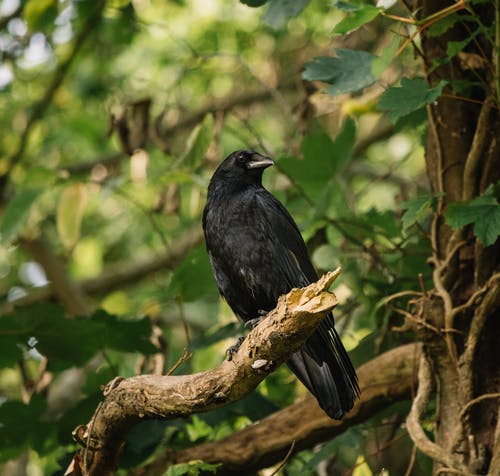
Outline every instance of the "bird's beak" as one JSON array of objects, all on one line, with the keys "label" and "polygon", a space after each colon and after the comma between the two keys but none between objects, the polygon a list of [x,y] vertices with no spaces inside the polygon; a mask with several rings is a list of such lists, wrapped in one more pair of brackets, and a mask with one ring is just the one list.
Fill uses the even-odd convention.
[{"label": "bird's beak", "polygon": [[274,165],[274,161],[270,158],[259,154],[257,153],[253,153],[250,161],[248,161],[246,165],[248,169],[255,169],[259,168],[264,169],[270,166]]}]

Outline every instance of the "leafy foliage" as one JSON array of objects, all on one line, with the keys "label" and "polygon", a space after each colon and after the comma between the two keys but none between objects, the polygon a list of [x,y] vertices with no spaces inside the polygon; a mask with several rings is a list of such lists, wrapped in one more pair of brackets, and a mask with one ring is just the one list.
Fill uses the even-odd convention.
[{"label": "leafy foliage", "polygon": [[445,217],[448,224],[454,228],[460,228],[470,224],[474,225],[473,229],[474,233],[485,246],[493,245],[497,240],[500,233],[500,205],[498,199],[494,194],[494,188],[492,185],[484,194],[468,202],[462,203],[450,203],[445,213]]},{"label": "leafy foliage", "polygon": [[54,369],[61,370],[73,365],[82,365],[99,351],[106,348],[118,350],[125,352],[139,352],[145,354],[155,353],[156,349],[149,341],[151,333],[151,322],[146,318],[135,321],[121,321],[101,310],[98,311],[88,318],[80,318],[68,319],[64,316],[64,310],[60,305],[41,303],[37,303],[32,306],[20,308],[13,313],[0,317],[0,341],[6,352],[2,354],[2,365],[13,365],[18,359],[22,358],[23,352],[39,353],[49,359]]},{"label": "leafy foliage", "polygon": [[326,92],[334,96],[350,92],[355,92],[366,87],[371,85],[375,80],[372,71],[372,63],[375,57],[372,53],[339,48],[336,51],[336,57],[316,57],[313,62],[307,64],[302,76],[305,80],[313,81],[317,80],[325,82],[332,85],[326,88]]},{"label": "leafy foliage", "polygon": [[221,465],[204,463],[203,461],[194,461],[189,463],[184,463],[171,466],[166,473],[166,476],[197,476],[201,474],[205,474],[216,473],[217,467]]},{"label": "leafy foliage", "polygon": [[419,78],[409,79],[404,77],[401,81],[401,86],[389,88],[381,97],[378,104],[378,109],[382,111],[387,111],[392,121],[395,122],[401,118],[435,101],[441,94],[446,82],[442,81],[434,88],[429,88],[424,80]]},{"label": "leafy foliage", "polygon": [[436,211],[437,204],[439,199],[444,194],[439,194],[432,196],[425,196],[406,201],[401,204],[401,208],[405,211],[402,217],[402,224],[405,231],[410,227],[416,223],[422,223],[426,218],[430,217],[433,212]]}]

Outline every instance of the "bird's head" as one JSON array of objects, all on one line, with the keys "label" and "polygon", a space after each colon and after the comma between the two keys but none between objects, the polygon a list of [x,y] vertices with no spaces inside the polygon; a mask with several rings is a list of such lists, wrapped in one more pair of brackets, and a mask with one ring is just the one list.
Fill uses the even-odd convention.
[{"label": "bird's head", "polygon": [[230,154],[220,165],[214,174],[213,179],[220,179],[226,181],[243,182],[253,184],[260,184],[262,179],[262,174],[264,169],[274,164],[273,160],[256,152],[247,150],[239,150]]}]

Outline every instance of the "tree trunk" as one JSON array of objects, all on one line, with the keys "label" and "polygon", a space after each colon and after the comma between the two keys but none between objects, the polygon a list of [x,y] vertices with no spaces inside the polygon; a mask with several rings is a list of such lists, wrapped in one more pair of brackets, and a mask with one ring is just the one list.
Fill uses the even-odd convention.
[{"label": "tree trunk", "polygon": [[[435,291],[422,298],[419,309],[422,319],[444,332],[419,331],[432,381],[436,388],[437,404],[435,428],[435,442],[456,471],[443,471],[443,458],[435,467],[435,474],[500,474],[499,413],[500,371],[498,353],[500,330],[500,299],[499,258],[498,243],[485,248],[475,236],[471,226],[456,230],[449,228],[444,221],[443,213],[450,202],[472,200],[500,179],[500,126],[497,93],[494,89],[494,49],[482,35],[476,36],[459,54],[435,69],[430,67],[446,58],[448,42],[466,40],[477,27],[472,21],[466,20],[455,25],[439,37],[423,34],[422,46],[430,85],[434,86],[443,79],[453,84],[445,86],[443,98],[428,108],[429,127],[426,149],[426,165],[432,193],[444,193],[438,204],[431,230],[433,272]],[[422,19],[451,5],[448,0],[418,0]],[[452,87],[455,80],[479,80],[483,87],[472,88],[467,98],[458,98]],[[491,3],[474,6],[475,14],[486,25],[490,25],[496,13]]]}]

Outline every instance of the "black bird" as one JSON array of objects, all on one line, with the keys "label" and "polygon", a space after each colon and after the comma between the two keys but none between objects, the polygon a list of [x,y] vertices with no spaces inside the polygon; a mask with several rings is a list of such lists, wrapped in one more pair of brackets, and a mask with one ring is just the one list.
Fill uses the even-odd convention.
[{"label": "black bird", "polygon": [[[318,279],[297,225],[283,205],[262,186],[262,176],[264,169],[274,164],[271,159],[252,151],[239,150],[229,155],[216,170],[209,184],[207,202],[203,215],[203,226],[208,254],[219,291],[236,315],[245,322],[257,319],[276,306],[279,296],[285,294],[295,287],[303,287]],[[332,418],[339,419],[352,408],[359,391],[356,373],[334,327],[333,315],[329,314],[300,350],[293,354],[287,363],[290,368],[317,399],[322,409]]]}]

